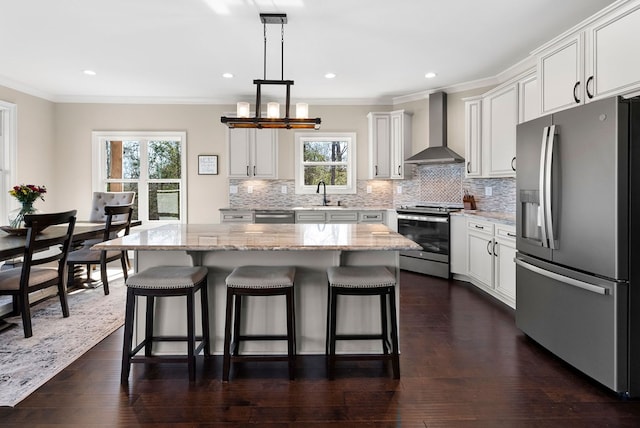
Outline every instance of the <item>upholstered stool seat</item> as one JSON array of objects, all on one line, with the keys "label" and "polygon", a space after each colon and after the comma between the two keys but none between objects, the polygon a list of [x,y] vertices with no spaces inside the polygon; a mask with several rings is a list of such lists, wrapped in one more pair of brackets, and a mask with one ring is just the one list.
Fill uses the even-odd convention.
[{"label": "upholstered stool seat", "polygon": [[[131,363],[187,362],[190,382],[195,380],[195,356],[203,350],[205,356],[210,356],[210,344],[207,287],[207,268],[203,267],[175,266],[157,266],[128,277],[126,281],[127,293],[121,379],[123,384],[128,381]],[[153,332],[154,320],[154,305],[156,297],[172,297],[175,296],[186,296],[187,304],[187,336],[154,336]],[[132,349],[136,296],[146,296],[145,339]],[[187,341],[187,356],[154,356],[152,352],[153,343],[165,341]],[[196,336],[195,329],[194,295],[199,290],[202,316],[202,336]],[[145,356],[136,355],[143,347],[145,351]],[[201,343],[196,347],[196,341]]]},{"label": "upholstered stool seat", "polygon": [[[242,266],[234,269],[226,278],[227,296],[223,364],[223,381],[228,382],[231,362],[242,361],[288,361],[289,378],[294,380],[295,370],[295,325],[294,286],[295,268],[291,267],[271,266]],[[287,334],[255,335],[241,334],[242,304],[242,296],[274,296],[283,294],[286,299]],[[288,351],[286,356],[276,355],[239,355],[239,349],[240,341],[261,340],[266,341],[287,340]]]},{"label": "upholstered stool seat", "polygon": [[[394,378],[400,378],[397,319],[395,293],[396,277],[384,266],[338,266],[328,268],[327,273],[329,287],[327,317],[327,337],[328,375],[330,379],[334,378],[336,360],[387,360],[392,362]],[[377,334],[337,334],[338,295],[358,295],[363,296],[380,295],[381,332]],[[382,354],[336,354],[336,340],[381,340],[382,346]]]}]

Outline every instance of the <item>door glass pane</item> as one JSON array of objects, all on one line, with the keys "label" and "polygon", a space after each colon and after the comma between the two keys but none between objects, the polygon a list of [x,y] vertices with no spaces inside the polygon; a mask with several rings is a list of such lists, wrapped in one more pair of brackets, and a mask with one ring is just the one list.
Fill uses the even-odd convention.
[{"label": "door glass pane", "polygon": [[138,141],[122,141],[112,140],[106,142],[107,178],[110,179],[138,179],[140,176],[140,145]]},{"label": "door glass pane", "polygon": [[108,182],[107,185],[107,190],[105,191],[112,192],[127,192],[132,191],[136,193],[136,197],[134,199],[133,207],[134,209],[132,219],[137,220],[139,219],[138,210],[138,183],[128,183]]},{"label": "door glass pane", "polygon": [[180,187],[179,183],[149,183],[149,220],[180,220]]},{"label": "door glass pane", "polygon": [[149,175],[149,179],[179,179],[181,175],[181,152],[180,154],[181,144],[177,141],[150,141],[148,145],[148,153]]}]

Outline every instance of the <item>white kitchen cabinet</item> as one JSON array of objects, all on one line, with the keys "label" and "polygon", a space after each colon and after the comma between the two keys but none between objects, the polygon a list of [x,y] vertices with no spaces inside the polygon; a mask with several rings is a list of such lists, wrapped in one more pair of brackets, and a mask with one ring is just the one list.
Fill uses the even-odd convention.
[{"label": "white kitchen cabinet", "polygon": [[537,54],[542,114],[550,113],[602,98],[634,92],[640,89],[640,57],[633,54],[640,43],[640,3],[635,0],[610,8],[606,8],[586,21],[574,32],[542,48]]},{"label": "white kitchen cabinet", "polygon": [[227,135],[228,147],[228,164],[229,178],[264,179],[277,178],[277,134],[275,130],[257,129],[228,129]]},{"label": "white kitchen cabinet", "polygon": [[254,223],[254,210],[220,210],[220,223]]},{"label": "white kitchen cabinet", "polygon": [[403,110],[388,112],[371,112],[367,115],[368,119],[369,145],[369,179],[405,179],[405,168],[411,168],[403,163],[411,152],[411,114]]},{"label": "white kitchen cabinet", "polygon": [[466,276],[468,274],[467,261],[467,220],[465,216],[459,215],[450,215],[450,272],[454,275],[462,275]]},{"label": "white kitchen cabinet", "polygon": [[326,223],[358,223],[358,211],[347,211],[337,210],[335,211],[327,211],[326,216]]},{"label": "white kitchen cabinet", "polygon": [[531,120],[540,116],[540,99],[538,87],[538,81],[536,73],[534,72],[522,78],[519,82],[519,90],[518,94],[519,106],[518,112],[519,118],[518,123],[522,123]]},{"label": "white kitchen cabinet", "polygon": [[508,85],[499,87],[483,96],[482,111],[483,171],[483,175],[491,177],[515,176],[516,128],[518,121],[518,81]]},{"label": "white kitchen cabinet", "polygon": [[295,222],[298,223],[376,223],[384,224],[385,220],[384,212],[377,210],[358,210],[336,209],[329,208],[327,209],[318,208],[311,210],[296,210],[295,217]]},{"label": "white kitchen cabinet", "polygon": [[516,253],[515,230],[512,226],[496,225],[495,230],[493,253],[494,253],[495,273],[495,291],[503,296],[505,301],[513,307],[515,304],[516,290],[515,283],[516,279],[515,258]]},{"label": "white kitchen cabinet", "polygon": [[514,260],[516,251],[515,238],[515,226],[474,219],[467,219],[467,261],[468,267],[467,274],[473,284],[482,290],[511,307],[515,309],[515,264]]},{"label": "white kitchen cabinet", "polygon": [[475,97],[465,100],[465,143],[466,177],[480,177],[482,174],[482,164],[481,160],[482,152],[481,124],[482,116],[482,97]]},{"label": "white kitchen cabinet", "polygon": [[468,251],[467,256],[468,273],[469,277],[478,281],[483,288],[493,289],[493,255],[492,251],[493,239],[493,223],[475,220],[468,220],[467,225],[467,247]]}]

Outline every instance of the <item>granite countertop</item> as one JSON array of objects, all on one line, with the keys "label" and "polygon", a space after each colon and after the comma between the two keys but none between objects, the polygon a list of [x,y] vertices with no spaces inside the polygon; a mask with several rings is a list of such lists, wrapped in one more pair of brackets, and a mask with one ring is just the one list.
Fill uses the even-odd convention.
[{"label": "granite countertop", "polygon": [[381,224],[245,224],[231,223],[229,224],[183,224],[167,225],[134,233],[126,236],[95,245],[92,249],[97,250],[160,250],[205,251],[228,250],[242,251],[261,250],[296,251],[313,250],[345,250],[374,251],[421,250],[419,245]]},{"label": "granite countertop", "polygon": [[472,210],[462,210],[455,212],[451,213],[451,215],[462,216],[473,218],[479,218],[496,222],[513,226],[515,226],[515,213],[501,212],[484,211]]}]

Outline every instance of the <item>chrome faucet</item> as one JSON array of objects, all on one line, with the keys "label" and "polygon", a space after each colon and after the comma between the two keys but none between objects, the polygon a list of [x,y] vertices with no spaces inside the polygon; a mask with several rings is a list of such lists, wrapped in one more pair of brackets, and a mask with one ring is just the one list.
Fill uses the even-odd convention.
[{"label": "chrome faucet", "polygon": [[326,184],[324,181],[320,181],[317,186],[317,190],[316,193],[320,193],[320,185],[323,185],[323,206],[327,206],[330,201],[328,199],[327,201],[326,192]]}]

